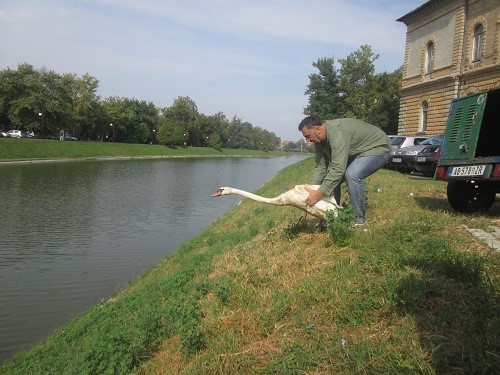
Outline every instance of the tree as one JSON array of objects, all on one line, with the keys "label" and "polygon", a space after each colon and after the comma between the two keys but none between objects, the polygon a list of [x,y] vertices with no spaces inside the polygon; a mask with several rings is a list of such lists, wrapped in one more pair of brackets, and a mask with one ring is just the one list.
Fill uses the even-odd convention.
[{"label": "tree", "polygon": [[130,143],[146,143],[152,141],[152,132],[155,128],[157,123],[158,110],[153,103],[134,99],[111,97],[103,101],[103,106],[106,116],[108,125],[104,129],[104,133],[108,138],[113,137],[115,141]]},{"label": "tree", "polygon": [[224,143],[226,143],[228,139],[228,131],[229,125],[225,115],[220,112],[212,116],[200,115],[200,127],[202,135],[204,140],[206,140],[205,144],[210,147],[218,148],[223,147]]},{"label": "tree", "polygon": [[378,94],[377,101],[373,107],[371,115],[370,114],[371,123],[378,126],[388,134],[397,134],[399,117],[400,97],[400,85],[402,77],[402,67],[391,73],[383,73],[376,76],[375,85],[375,89]]},{"label": "tree", "polygon": [[76,132],[80,133],[82,129],[84,118],[87,123],[93,120],[92,115],[97,117],[99,102],[95,92],[97,85],[97,80],[87,75],[80,79],[72,74],[65,74],[61,75],[46,69],[37,70],[28,64],[19,64],[16,70],[6,69],[0,73],[0,119],[4,128],[11,127],[38,132],[43,131],[47,134],[56,133],[60,130]]},{"label": "tree", "polygon": [[78,133],[82,139],[99,139],[98,135],[103,133],[102,128],[104,111],[103,112],[99,96],[96,93],[99,81],[87,73],[79,79],[75,77],[72,89],[73,105],[73,116]]},{"label": "tree", "polygon": [[344,100],[344,117],[351,117],[361,119],[370,123],[370,116],[377,101],[377,93],[375,89],[375,70],[374,61],[379,57],[371,51],[371,47],[367,45],[363,45],[356,51],[352,53],[345,59],[338,60],[341,66],[340,71],[340,87]]},{"label": "tree", "polygon": [[275,149],[280,144],[280,140],[275,134],[264,129],[258,126],[253,128],[253,139],[254,149],[268,151]]},{"label": "tree", "polygon": [[[160,122],[159,136],[158,141],[164,144],[183,145],[181,144],[196,145],[201,145],[200,120],[200,116],[196,105],[194,101],[188,97],[178,97],[174,102],[172,106],[166,109],[163,113],[163,121]],[[167,129],[161,129],[162,126],[167,126]]]},{"label": "tree", "polygon": [[343,113],[343,99],[339,84],[339,79],[335,65],[335,61],[333,57],[331,58],[321,58],[311,64],[320,72],[309,75],[310,82],[305,93],[309,98],[307,107],[304,109],[304,113],[310,115],[315,115],[325,119],[341,117]]},{"label": "tree", "polygon": [[230,124],[230,136],[231,142],[234,148],[239,149],[253,149],[254,144],[253,141],[253,127],[249,122],[244,122],[239,118],[235,115],[232,120]]},{"label": "tree", "polygon": [[348,117],[358,118],[381,128],[388,134],[393,134],[397,133],[400,93],[400,83],[402,76],[401,68],[392,73],[386,73],[376,74],[374,64],[378,57],[368,45],[364,45],[344,59],[338,61],[340,67],[338,72],[335,67],[335,62],[333,58],[325,58],[319,59],[313,64],[320,72],[309,76],[310,80],[306,93],[309,97],[309,103],[305,110],[305,114],[314,114],[325,120],[337,118]]}]

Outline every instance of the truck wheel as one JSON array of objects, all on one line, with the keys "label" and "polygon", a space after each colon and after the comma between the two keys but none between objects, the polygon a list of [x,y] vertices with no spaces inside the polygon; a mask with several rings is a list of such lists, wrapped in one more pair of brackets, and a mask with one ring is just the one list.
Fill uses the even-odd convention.
[{"label": "truck wheel", "polygon": [[447,194],[448,200],[453,209],[459,212],[465,213],[484,212],[491,208],[495,200],[496,193],[485,188],[483,185],[469,182],[459,181],[452,181],[448,183],[447,190]]}]

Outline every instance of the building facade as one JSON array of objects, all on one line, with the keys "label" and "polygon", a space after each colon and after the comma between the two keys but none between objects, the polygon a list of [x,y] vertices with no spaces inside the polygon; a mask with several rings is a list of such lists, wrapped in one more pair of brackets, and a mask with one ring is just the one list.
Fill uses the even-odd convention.
[{"label": "building facade", "polygon": [[500,0],[430,0],[397,20],[407,26],[398,130],[398,134],[406,135],[423,134],[443,134],[450,105],[452,100],[475,92],[492,89],[500,86]]}]

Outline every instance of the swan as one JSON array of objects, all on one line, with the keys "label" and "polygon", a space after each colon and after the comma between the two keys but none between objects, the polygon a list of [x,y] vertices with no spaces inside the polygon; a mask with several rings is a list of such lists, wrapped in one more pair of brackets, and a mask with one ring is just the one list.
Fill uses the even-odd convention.
[{"label": "swan", "polygon": [[315,190],[319,189],[319,185],[296,185],[294,188],[274,198],[266,198],[240,189],[229,187],[220,187],[211,197],[215,197],[232,194],[237,194],[259,202],[281,206],[292,206],[300,209],[322,220],[326,220],[326,212],[331,211],[338,212],[339,206],[334,197],[328,197],[321,200],[313,206],[309,206],[305,203],[309,193],[306,189]]}]

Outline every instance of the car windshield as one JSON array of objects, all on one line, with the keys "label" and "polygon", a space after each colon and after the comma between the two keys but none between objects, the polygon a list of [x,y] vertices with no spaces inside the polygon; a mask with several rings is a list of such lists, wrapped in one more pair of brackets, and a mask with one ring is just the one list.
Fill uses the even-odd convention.
[{"label": "car windshield", "polygon": [[398,145],[404,141],[406,137],[397,136],[393,138],[392,137],[391,144],[392,145]]},{"label": "car windshield", "polygon": [[443,135],[439,135],[439,136],[432,137],[420,143],[420,145],[441,145],[443,141],[444,136]]}]

